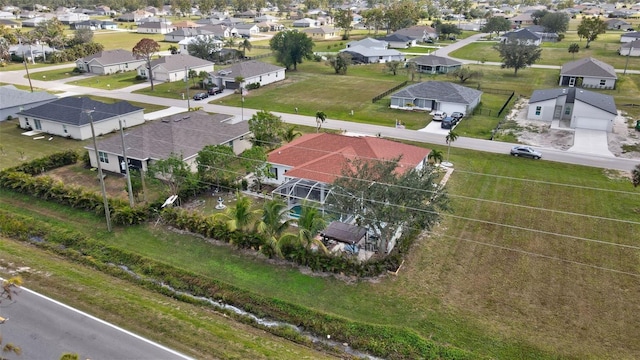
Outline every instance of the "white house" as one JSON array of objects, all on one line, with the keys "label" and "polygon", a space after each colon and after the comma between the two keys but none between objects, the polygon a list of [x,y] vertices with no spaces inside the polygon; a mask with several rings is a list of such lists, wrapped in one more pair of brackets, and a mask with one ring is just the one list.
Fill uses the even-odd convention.
[{"label": "white house", "polygon": [[482,92],[478,90],[448,82],[436,81],[427,81],[411,85],[392,94],[390,107],[395,109],[410,110],[423,110],[427,111],[438,110],[446,112],[450,114],[454,112],[460,112],[464,114],[471,114],[476,106],[480,103]]},{"label": "white house", "polygon": [[635,57],[640,56],[640,40],[636,40],[634,41],[622,44],[619,50],[619,54],[623,56],[630,56]]},{"label": "white house", "polygon": [[139,25],[137,29],[137,33],[160,34],[166,34],[173,31],[177,28],[171,24],[171,22],[162,21],[160,22],[146,22]]},{"label": "white house", "polygon": [[[151,68],[154,80],[159,81],[168,82],[181,81],[185,78],[188,71],[193,70],[199,73],[202,71],[209,73],[214,70],[214,63],[186,54],[175,54],[177,55],[166,56],[156,59],[151,62]],[[148,77],[148,70],[145,63],[137,68],[138,75]]]},{"label": "white house", "polygon": [[44,91],[31,92],[17,89],[14,85],[6,85],[4,86],[0,86],[0,107],[0,122],[6,120],[9,116],[14,117],[21,111],[27,110],[39,106],[57,99],[56,96]]},{"label": "white house", "polygon": [[214,34],[207,30],[199,28],[179,28],[169,33],[165,34],[164,40],[168,42],[179,42],[183,40],[201,35],[209,36],[214,36]]},{"label": "white house", "polygon": [[249,24],[239,24],[235,25],[235,29],[237,30],[237,34],[240,36],[250,37],[253,35],[259,34],[260,30],[260,29],[257,24],[253,23]]},{"label": "white house", "polygon": [[631,42],[633,41],[640,40],[640,31],[635,31],[633,32],[627,32],[622,34],[620,42],[625,43]]},{"label": "white house", "polygon": [[531,31],[527,28],[522,28],[506,33],[499,37],[500,42],[505,43],[515,43],[529,45],[533,45],[540,46],[543,40],[541,35],[537,33]]},{"label": "white house", "polygon": [[556,88],[558,89],[535,90],[532,95],[529,104],[527,115],[528,119],[546,121],[550,122],[554,120],[569,120],[571,128],[581,128],[606,131],[611,132],[614,121],[617,114],[617,109],[614,100],[612,96],[575,88]]},{"label": "white house", "polygon": [[[140,170],[147,171],[149,165],[155,161],[169,158],[173,154],[181,154],[182,158],[190,167],[194,171],[198,170],[196,160],[199,151],[209,145],[223,145],[230,146],[236,155],[251,147],[248,121],[234,121],[234,116],[223,114],[209,114],[203,111],[196,111],[177,114],[160,119],[148,122],[141,126],[128,130],[126,134],[127,158],[129,166]],[[94,146],[86,146],[92,167],[96,167],[99,159],[103,170],[118,173],[124,173],[126,169],[122,148],[122,139],[116,135],[97,142],[98,159],[96,159]]]},{"label": "white house", "polygon": [[295,20],[292,25],[294,27],[315,27],[320,26],[317,20],[312,19],[308,18],[302,18],[304,19]]},{"label": "white house", "polygon": [[210,82],[216,86],[231,89],[237,89],[241,84],[236,83],[235,78],[239,76],[244,78],[243,84],[245,87],[251,84],[259,84],[263,86],[279,81],[285,80],[285,68],[254,60],[242,62],[236,64],[229,68],[210,74]]},{"label": "white house", "polygon": [[565,86],[574,87],[574,86],[590,88],[613,89],[617,79],[617,75],[613,66],[596,59],[590,57],[566,63],[561,67],[559,86]]},{"label": "white house", "polygon": [[90,124],[93,119],[96,136],[104,135],[119,129],[119,120],[121,120],[124,127],[130,127],[144,123],[143,109],[132,105],[124,101],[108,104],[93,100],[87,97],[65,97],[33,108],[21,111],[18,115],[21,128],[34,130],[49,134],[80,140],[85,140],[92,137]]},{"label": "white house", "polygon": [[76,67],[82,71],[85,72],[101,75],[112,74],[121,71],[133,71],[145,63],[145,59],[137,59],[131,51],[120,49],[115,50],[107,50],[76,60]]}]

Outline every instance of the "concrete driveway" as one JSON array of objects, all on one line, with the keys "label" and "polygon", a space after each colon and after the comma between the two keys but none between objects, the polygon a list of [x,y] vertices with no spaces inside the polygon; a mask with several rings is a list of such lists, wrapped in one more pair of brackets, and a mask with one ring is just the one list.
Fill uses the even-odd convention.
[{"label": "concrete driveway", "polygon": [[[442,129],[441,126],[441,121],[434,121],[432,120],[426,127],[418,130],[418,131],[423,132],[434,134],[444,135],[444,136],[448,135],[450,131],[454,129],[457,125],[457,124],[451,129]],[[460,121],[464,121],[466,119],[464,119]]]},{"label": "concrete driveway", "polygon": [[576,128],[574,136],[574,145],[566,151],[585,154],[591,154],[600,156],[615,157],[610,151],[608,147],[608,136],[606,131]]}]

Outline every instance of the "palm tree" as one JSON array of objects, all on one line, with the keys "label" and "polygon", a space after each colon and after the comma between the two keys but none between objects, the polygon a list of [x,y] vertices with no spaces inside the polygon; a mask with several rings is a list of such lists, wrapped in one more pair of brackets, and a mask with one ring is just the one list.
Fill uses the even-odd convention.
[{"label": "palm tree", "polygon": [[432,149],[427,157],[429,161],[434,163],[435,164],[441,163],[444,159],[442,151],[436,149]]},{"label": "palm tree", "polygon": [[279,256],[281,255],[280,249],[282,242],[284,232],[288,229],[293,220],[289,219],[287,205],[282,199],[272,199],[265,202],[263,207],[261,219],[257,226],[257,231],[266,236],[267,244],[266,244],[271,252]]},{"label": "palm tree", "polygon": [[448,134],[445,139],[448,146],[447,158],[447,162],[449,162],[450,149],[451,143],[457,140],[458,136],[459,135],[452,130],[448,133]]},{"label": "palm tree", "polygon": [[318,233],[326,227],[326,222],[317,208],[304,204],[303,204],[301,208],[300,216],[297,220],[298,229],[297,240],[298,242],[307,248],[314,244],[327,253],[327,250],[323,243],[319,240],[315,238]]},{"label": "palm tree", "polygon": [[242,49],[243,55],[243,57],[246,57],[246,50],[251,51],[252,47],[252,46],[251,42],[247,39],[244,39],[244,41],[240,42],[241,43],[237,46]]},{"label": "palm tree", "polygon": [[234,79],[234,80],[238,85],[238,89],[240,90],[240,94],[243,95],[244,95],[244,85],[243,83],[245,79],[241,76],[236,76]]},{"label": "palm tree", "polygon": [[632,170],[632,182],[634,186],[635,187],[640,186],[640,164],[638,165],[634,166],[636,167]]},{"label": "palm tree", "polygon": [[572,54],[573,55],[573,59],[575,59],[575,53],[578,53],[580,48],[579,44],[575,43],[571,43],[568,48],[568,52]]},{"label": "palm tree", "polygon": [[215,219],[221,219],[226,222],[227,227],[230,231],[234,231],[238,230],[243,231],[248,231],[254,226],[262,213],[260,209],[254,210],[251,209],[252,204],[250,198],[237,193],[237,201],[235,205],[229,208],[223,213],[215,214]]},{"label": "palm tree", "polygon": [[325,113],[321,111],[317,111],[316,114],[317,131],[318,133],[322,125],[326,120],[326,115]]},{"label": "palm tree", "polygon": [[282,139],[287,142],[291,142],[292,141],[297,137],[302,135],[298,130],[297,132],[296,126],[288,126],[282,133]]}]

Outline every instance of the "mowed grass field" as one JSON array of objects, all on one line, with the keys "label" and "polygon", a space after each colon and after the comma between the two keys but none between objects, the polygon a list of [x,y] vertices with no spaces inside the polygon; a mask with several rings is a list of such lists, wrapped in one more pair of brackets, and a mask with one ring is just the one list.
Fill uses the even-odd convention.
[{"label": "mowed grass field", "polygon": [[0,206],[76,229],[109,243],[255,292],[363,322],[411,328],[424,337],[473,351],[475,356],[505,359],[602,358],[640,358],[639,328],[640,280],[640,225],[637,214],[640,209],[640,191],[631,186],[629,179],[615,172],[543,161],[535,161],[453,148],[450,158],[457,167],[447,186],[452,200],[452,212],[444,214],[442,223],[416,240],[399,275],[370,282],[347,283],[332,278],[309,276],[287,266],[278,266],[229,248],[213,246],[197,238],[166,231],[160,226],[117,228],[113,234],[106,234],[101,217],[6,193],[0,196]]}]

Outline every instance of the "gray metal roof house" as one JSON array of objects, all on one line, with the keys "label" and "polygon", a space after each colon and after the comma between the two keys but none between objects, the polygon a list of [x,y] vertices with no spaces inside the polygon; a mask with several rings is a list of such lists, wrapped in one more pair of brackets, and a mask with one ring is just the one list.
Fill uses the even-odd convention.
[{"label": "gray metal roof house", "polygon": [[0,122],[8,119],[8,117],[15,117],[21,111],[30,109],[47,103],[55,100],[57,97],[44,91],[32,92],[17,89],[14,85],[6,85],[4,86],[0,86]]},{"label": "gray metal roof house", "polygon": [[473,110],[479,103],[481,98],[482,92],[478,90],[448,82],[436,81],[425,81],[409,86],[396,92],[391,95],[391,108],[406,110],[426,110],[424,111],[439,110],[449,113],[458,112],[465,114],[471,114]]},{"label": "gray metal roof house", "polygon": [[572,87],[576,86],[581,87],[590,88],[611,89],[615,88],[615,83],[617,79],[617,75],[613,66],[596,59],[590,57],[566,63],[561,67],[559,85]]}]

